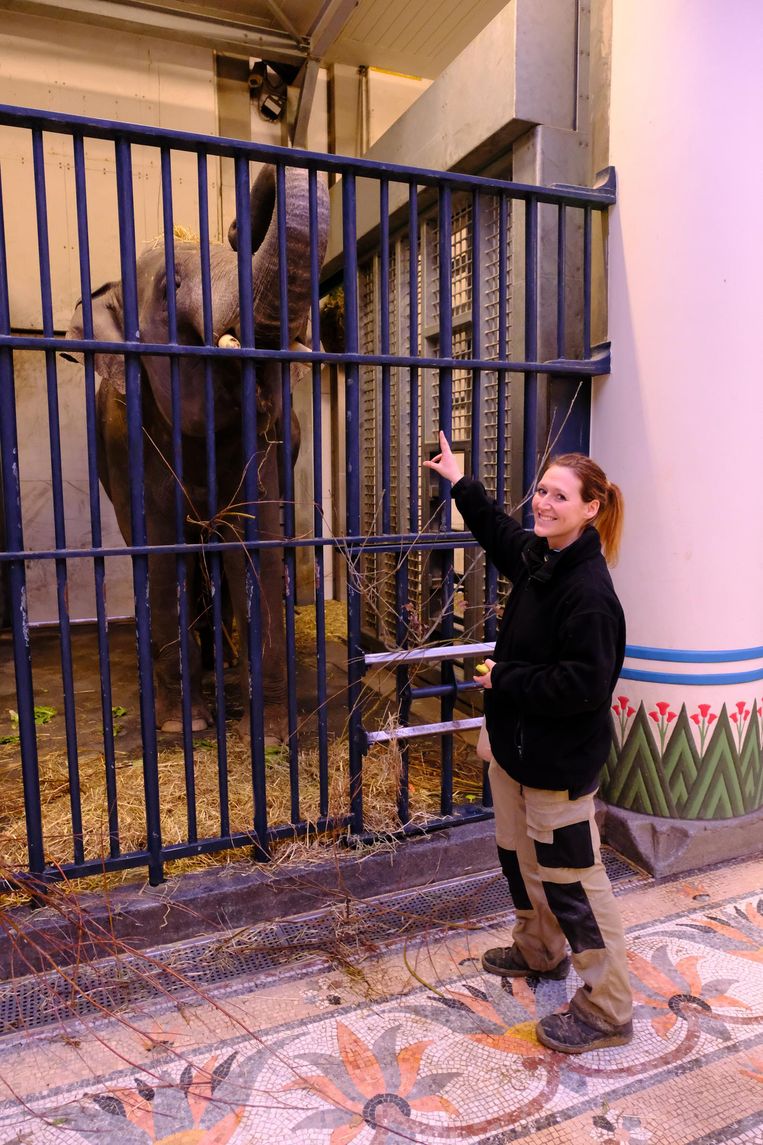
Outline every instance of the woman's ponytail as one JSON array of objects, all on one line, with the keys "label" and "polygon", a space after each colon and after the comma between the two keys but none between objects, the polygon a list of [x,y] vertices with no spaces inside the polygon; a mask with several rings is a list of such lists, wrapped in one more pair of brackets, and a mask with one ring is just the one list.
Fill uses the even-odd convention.
[{"label": "woman's ponytail", "polygon": [[600,536],[604,555],[608,564],[613,565],[617,562],[622,535],[624,519],[624,500],[620,488],[615,484],[607,481],[606,498],[596,517],[593,522]]}]

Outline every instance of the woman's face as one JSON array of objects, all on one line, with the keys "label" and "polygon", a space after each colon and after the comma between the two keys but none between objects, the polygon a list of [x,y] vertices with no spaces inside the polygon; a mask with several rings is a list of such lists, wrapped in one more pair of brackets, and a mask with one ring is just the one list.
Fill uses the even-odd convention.
[{"label": "woman's face", "polygon": [[532,500],[532,508],[534,516],[534,531],[537,536],[546,538],[551,549],[562,549],[574,542],[581,534],[586,525],[592,522],[599,510],[599,500],[585,502],[582,498],[582,486],[579,478],[573,470],[564,467],[552,465],[542,476]]}]

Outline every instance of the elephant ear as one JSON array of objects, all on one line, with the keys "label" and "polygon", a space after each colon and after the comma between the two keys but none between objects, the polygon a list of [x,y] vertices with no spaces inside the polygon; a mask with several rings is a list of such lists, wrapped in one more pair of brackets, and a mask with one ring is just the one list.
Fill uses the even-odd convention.
[{"label": "elephant ear", "polygon": [[[123,328],[121,318],[121,287],[118,282],[104,284],[91,295],[93,338],[99,341],[120,342],[124,340]],[[96,352],[94,356],[94,367],[99,376],[110,383],[121,393],[125,393],[125,380],[124,359],[122,355]],[[82,300],[78,300],[66,334],[67,339],[85,339],[82,308]],[[82,363],[85,359],[82,350],[61,353],[66,360]]]}]

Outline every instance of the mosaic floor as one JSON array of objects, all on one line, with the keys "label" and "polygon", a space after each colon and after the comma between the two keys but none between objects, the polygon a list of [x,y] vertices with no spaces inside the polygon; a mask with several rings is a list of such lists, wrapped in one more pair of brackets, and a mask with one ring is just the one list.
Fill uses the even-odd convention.
[{"label": "mosaic floor", "polygon": [[595,1142],[606,1145],[763,1145],[763,863],[750,861],[666,884],[631,886],[618,896],[626,925],[637,1006],[635,1040],[626,1047],[568,1058],[540,1047],[533,1033],[536,1018],[560,1006],[577,986],[573,975],[567,982],[505,981],[480,972],[480,950],[504,937],[506,921],[488,931],[455,927],[369,953],[360,935],[344,940],[330,963],[298,965],[261,979],[237,980],[207,996],[192,993],[81,1023],[74,1022],[0,1040],[0,1144],[223,1145],[390,1145],[401,1142],[506,1143],[530,1138],[541,1145]]}]

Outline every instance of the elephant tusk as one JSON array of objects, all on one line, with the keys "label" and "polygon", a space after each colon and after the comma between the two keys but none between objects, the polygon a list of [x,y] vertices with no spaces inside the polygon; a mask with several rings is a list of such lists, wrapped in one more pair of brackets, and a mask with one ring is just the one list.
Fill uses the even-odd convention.
[{"label": "elephant tusk", "polygon": [[240,342],[234,335],[228,334],[222,334],[218,340],[217,345],[221,348],[240,348]]}]

